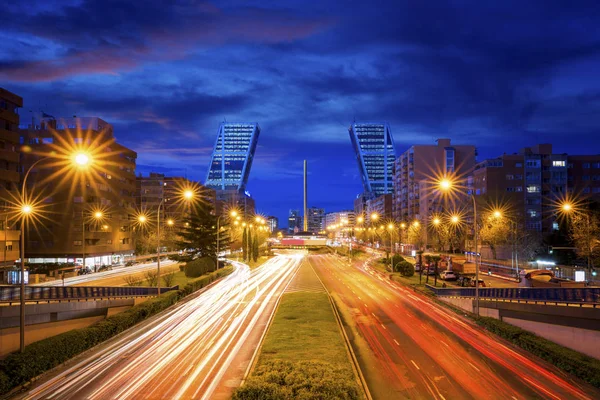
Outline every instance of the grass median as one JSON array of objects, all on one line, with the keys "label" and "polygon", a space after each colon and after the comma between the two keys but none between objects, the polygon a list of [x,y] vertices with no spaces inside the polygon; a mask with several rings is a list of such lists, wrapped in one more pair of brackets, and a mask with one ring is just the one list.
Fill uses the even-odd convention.
[{"label": "grass median", "polygon": [[298,292],[283,295],[278,309],[265,339],[255,368],[245,385],[234,393],[233,399],[255,400],[286,399],[357,399],[362,397],[347,352],[327,294],[321,293]]}]

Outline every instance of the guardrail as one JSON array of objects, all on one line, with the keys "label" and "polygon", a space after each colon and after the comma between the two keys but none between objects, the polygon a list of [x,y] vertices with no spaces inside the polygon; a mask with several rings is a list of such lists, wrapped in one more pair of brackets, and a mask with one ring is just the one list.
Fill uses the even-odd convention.
[{"label": "guardrail", "polygon": [[[483,299],[514,300],[534,301],[539,302],[592,304],[600,304],[600,288],[479,288],[479,297]],[[425,286],[438,296],[466,297],[475,298],[475,288],[439,288],[428,285]]]},{"label": "guardrail", "polygon": [[[157,287],[105,287],[83,286],[25,286],[25,301],[31,302],[37,301],[72,300],[91,299],[116,297],[147,297],[156,295],[157,291]],[[2,286],[0,289],[0,303],[14,303],[20,301],[20,286]],[[178,286],[167,288],[161,287],[160,292],[165,293],[174,290],[178,290]]]}]

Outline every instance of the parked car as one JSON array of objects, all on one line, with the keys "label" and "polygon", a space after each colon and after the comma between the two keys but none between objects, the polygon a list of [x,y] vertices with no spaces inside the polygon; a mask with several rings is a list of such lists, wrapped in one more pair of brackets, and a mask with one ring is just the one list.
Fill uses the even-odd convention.
[{"label": "parked car", "polygon": [[447,271],[443,271],[440,273],[440,277],[442,280],[449,281],[456,281],[458,278],[458,276],[452,271],[445,270]]},{"label": "parked car", "polygon": [[[489,283],[487,285],[486,283],[483,279],[479,279],[479,287],[488,287],[490,286]],[[475,287],[476,278],[471,278],[469,281],[469,282],[468,286],[473,287]]]},{"label": "parked car", "polygon": [[108,271],[112,270],[112,266],[108,265],[102,265],[98,270],[98,272],[107,271]]},{"label": "parked car", "polygon": [[90,268],[88,267],[84,267],[86,268],[82,268],[78,271],[78,275],[83,275],[90,274],[92,272]]}]

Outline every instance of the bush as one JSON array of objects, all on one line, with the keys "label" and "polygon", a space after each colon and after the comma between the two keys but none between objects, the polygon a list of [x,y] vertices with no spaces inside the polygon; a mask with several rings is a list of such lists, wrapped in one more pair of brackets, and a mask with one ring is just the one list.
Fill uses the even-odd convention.
[{"label": "bush", "polygon": [[306,361],[293,363],[289,361],[268,361],[255,369],[252,376],[247,380],[245,385],[235,391],[232,398],[236,400],[315,399],[357,399],[362,398],[360,394],[352,374],[348,374],[344,368],[337,368],[327,362]]},{"label": "bush", "polygon": [[205,276],[189,284],[182,290],[168,292],[157,298],[150,299],[123,312],[116,314],[85,328],[73,330],[51,337],[44,339],[26,346],[23,353],[18,352],[9,354],[6,358],[0,361],[0,395],[5,394],[15,387],[26,383],[37,376],[63,363],[73,357],[85,351],[144,320],[176,303],[181,298],[231,272],[233,268],[226,268]]},{"label": "bush", "polygon": [[157,286],[158,282],[158,275],[157,271],[153,270],[148,270],[144,272],[144,279],[145,279],[148,286],[152,287]]},{"label": "bush", "polygon": [[185,273],[186,277],[199,277],[207,273],[215,270],[215,263],[211,258],[207,257],[203,257],[201,258],[195,259],[187,263],[185,267]]},{"label": "bush", "polygon": [[175,279],[176,274],[174,271],[166,274],[162,277],[165,285],[165,287],[172,287],[172,285]]},{"label": "bush", "polygon": [[396,271],[401,273],[402,276],[409,277],[413,276],[415,274],[415,270],[414,265],[407,261],[402,261],[395,265]]},{"label": "bush", "polygon": [[139,276],[133,275],[128,275],[123,278],[123,279],[126,285],[129,286],[141,286],[142,282],[142,280]]}]

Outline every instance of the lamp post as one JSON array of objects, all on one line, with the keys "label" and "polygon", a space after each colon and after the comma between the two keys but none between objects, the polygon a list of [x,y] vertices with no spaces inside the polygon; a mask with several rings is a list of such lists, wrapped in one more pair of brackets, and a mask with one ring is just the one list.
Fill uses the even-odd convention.
[{"label": "lamp post", "polygon": [[393,240],[394,226],[394,224],[390,223],[388,223],[387,227],[390,237],[390,252],[391,256],[390,258],[391,262],[390,263],[392,272],[394,272],[394,266],[393,262],[394,260],[395,248]]},{"label": "lamp post", "polygon": [[[478,261],[478,251],[477,246],[478,242],[477,221],[477,206],[475,197],[474,193],[470,193],[473,205],[473,214],[474,218],[473,222],[474,236],[475,260],[476,279],[475,286],[475,304],[476,314],[479,315],[479,273],[480,267]],[[454,184],[451,180],[447,178],[442,178],[438,183],[438,188],[443,192],[448,193],[453,190]]]}]

